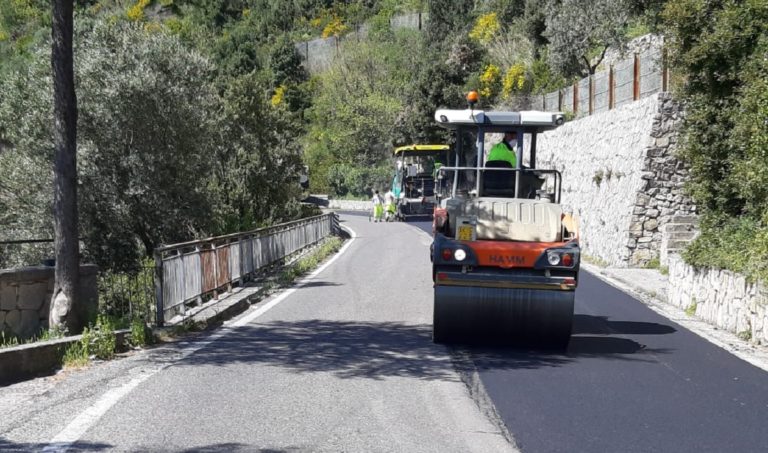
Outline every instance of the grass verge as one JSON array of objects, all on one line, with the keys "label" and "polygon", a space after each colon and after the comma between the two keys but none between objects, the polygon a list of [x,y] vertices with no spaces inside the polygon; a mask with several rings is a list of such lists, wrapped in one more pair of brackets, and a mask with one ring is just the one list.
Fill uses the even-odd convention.
[{"label": "grass verge", "polygon": [[343,240],[337,237],[332,237],[325,241],[315,250],[310,253],[306,256],[299,259],[292,265],[282,270],[278,276],[278,282],[282,285],[287,285],[294,282],[298,278],[308,273],[312,270],[319,266],[319,264],[329,256],[337,252],[341,247]]}]

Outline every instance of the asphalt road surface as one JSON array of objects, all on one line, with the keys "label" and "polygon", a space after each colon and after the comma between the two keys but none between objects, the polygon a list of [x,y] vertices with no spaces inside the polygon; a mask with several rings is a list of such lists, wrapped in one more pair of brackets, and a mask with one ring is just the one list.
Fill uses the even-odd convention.
[{"label": "asphalt road surface", "polygon": [[0,450],[66,449],[168,452],[185,451],[223,451],[436,452],[497,452],[514,451],[491,408],[477,404],[457,370],[450,349],[431,342],[431,277],[427,252],[431,238],[408,225],[369,223],[366,216],[343,217],[342,222],[358,234],[336,261],[294,292],[262,303],[223,330],[73,374],[53,382],[49,379],[0,389]]},{"label": "asphalt road surface", "polygon": [[296,290],[261,303],[224,328],[80,371],[0,388],[0,450],[102,450],[171,452],[194,451],[503,452],[519,448],[524,452],[731,452],[768,452],[768,380],[765,373],[660,316],[622,292],[583,271],[577,295],[574,334],[567,352],[555,353],[532,350],[446,347],[431,343],[432,288],[430,275],[428,222],[371,224],[365,216],[344,215],[341,222],[357,236],[334,262]]},{"label": "asphalt road surface", "polygon": [[[525,453],[548,452],[768,452],[768,374],[652,311],[644,304],[582,269],[576,298],[573,336],[565,353],[513,349],[457,348],[472,359],[489,396],[520,449]],[[412,226],[431,232],[431,222],[413,222]]]}]

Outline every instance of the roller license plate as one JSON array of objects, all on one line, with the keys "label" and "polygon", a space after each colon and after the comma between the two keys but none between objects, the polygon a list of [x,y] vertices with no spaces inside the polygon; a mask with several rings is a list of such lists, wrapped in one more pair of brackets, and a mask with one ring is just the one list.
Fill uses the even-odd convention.
[{"label": "roller license plate", "polygon": [[473,234],[474,230],[472,225],[460,225],[458,228],[458,240],[463,241],[469,241],[473,240]]}]

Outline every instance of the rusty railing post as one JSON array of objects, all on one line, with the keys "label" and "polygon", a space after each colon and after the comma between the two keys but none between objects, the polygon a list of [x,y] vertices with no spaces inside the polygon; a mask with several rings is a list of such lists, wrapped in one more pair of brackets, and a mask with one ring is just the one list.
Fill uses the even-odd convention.
[{"label": "rusty railing post", "polygon": [[637,101],[640,97],[640,61],[639,56],[636,52],[634,55],[634,60],[633,83],[633,100]]},{"label": "rusty railing post", "polygon": [[662,91],[666,93],[669,89],[669,74],[668,57],[666,47],[662,51],[661,59],[662,81]]},{"label": "rusty railing post", "polygon": [[214,279],[213,298],[218,300],[219,292],[218,290],[219,286],[219,262],[218,249],[215,243],[211,241],[211,247],[213,252],[214,270]]},{"label": "rusty railing post", "polygon": [[158,327],[162,327],[164,324],[164,314],[163,291],[163,280],[162,257],[162,253],[155,251],[153,253],[155,262],[154,271],[154,280],[156,303],[156,311],[155,322]]},{"label": "rusty railing post", "polygon": [[614,70],[613,65],[610,65],[608,75],[608,110],[614,109],[615,99],[615,89]]},{"label": "rusty railing post", "polygon": [[574,115],[578,115],[579,104],[578,99],[579,96],[578,81],[573,84],[572,89],[572,110],[574,114]]}]

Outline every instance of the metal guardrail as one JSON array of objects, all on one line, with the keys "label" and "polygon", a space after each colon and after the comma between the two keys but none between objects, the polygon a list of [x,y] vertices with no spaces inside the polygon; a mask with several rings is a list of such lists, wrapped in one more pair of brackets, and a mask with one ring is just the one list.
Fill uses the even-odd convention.
[{"label": "metal guardrail", "polygon": [[228,291],[236,284],[241,284],[261,269],[282,261],[287,257],[339,231],[338,217],[333,212],[257,230],[160,247],[154,251],[155,265],[156,319],[157,325],[162,326],[167,320],[178,314],[184,315],[189,305],[201,305],[208,296],[216,298],[223,292]]}]

